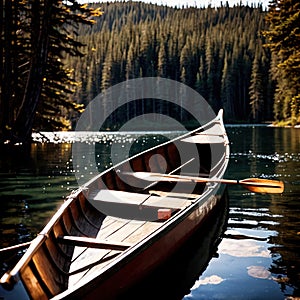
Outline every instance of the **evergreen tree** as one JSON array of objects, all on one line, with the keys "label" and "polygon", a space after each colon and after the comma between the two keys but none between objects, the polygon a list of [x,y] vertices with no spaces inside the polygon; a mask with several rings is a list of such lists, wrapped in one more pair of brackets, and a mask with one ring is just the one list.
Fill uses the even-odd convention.
[{"label": "evergreen tree", "polygon": [[166,42],[163,38],[162,40],[159,48],[158,57],[158,70],[157,75],[160,77],[167,77],[168,56],[167,51],[167,40]]},{"label": "evergreen tree", "polygon": [[[276,56],[276,64],[273,64],[272,69],[277,85],[275,96],[275,116],[278,121],[282,121],[283,120],[293,125],[300,121],[300,59],[300,4],[298,0],[273,0],[270,3],[267,19],[270,25],[270,29],[264,32],[265,36],[269,39],[267,45],[271,49],[273,56]],[[283,109],[282,115],[279,111],[279,107]]]},{"label": "evergreen tree", "polygon": [[1,47],[1,65],[4,66],[0,84],[1,92],[0,105],[1,109],[0,128],[1,139],[25,142],[30,141],[33,128],[43,128],[49,129],[69,127],[69,120],[65,117],[70,109],[80,109],[78,105],[69,101],[66,95],[72,93],[75,84],[71,79],[71,70],[66,68],[62,62],[65,53],[72,55],[81,55],[80,48],[84,45],[76,40],[74,35],[78,24],[91,24],[95,22],[91,17],[100,15],[99,9],[92,9],[73,0],[63,2],[59,0],[53,1],[47,0],[39,1],[29,0],[25,1],[14,0],[1,2],[6,26],[1,26],[1,33],[3,37]]},{"label": "evergreen tree", "polygon": [[259,54],[257,50],[252,67],[252,69],[249,93],[250,93],[250,97],[251,113],[252,117],[255,122],[260,122],[262,117],[263,111],[263,82],[259,57],[261,56]]},{"label": "evergreen tree", "polygon": [[[216,111],[223,107],[225,111],[225,119],[232,121],[253,121],[251,113],[254,91],[261,91],[261,99],[259,107],[260,115],[255,115],[260,121],[270,120],[270,114],[274,101],[267,98],[274,94],[274,81],[270,73],[271,57],[263,48],[263,38],[259,33],[267,28],[264,19],[266,14],[261,7],[237,6],[233,7],[225,6],[218,8],[177,8],[148,4],[141,2],[116,2],[100,4],[105,14],[99,19],[96,26],[89,30],[85,27],[79,26],[80,40],[88,44],[92,43],[96,50],[88,57],[69,59],[67,64],[75,71],[74,80],[82,81],[75,94],[77,102],[86,104],[88,99],[92,99],[91,94],[97,84],[92,84],[89,92],[89,82],[91,78],[99,77],[101,83],[104,79],[107,84],[97,87],[99,93],[108,86],[124,80],[144,76],[160,76],[181,81],[200,92]],[[140,105],[145,109],[149,106],[155,107],[155,102],[148,101]],[[97,60],[98,75],[95,75],[95,64]],[[86,87],[85,94],[81,93],[82,87]],[[130,118],[130,113],[126,111],[126,118]],[[259,69],[254,66],[258,63]],[[255,60],[257,50],[257,60]],[[262,78],[262,82],[257,79]]]},{"label": "evergreen tree", "polygon": [[222,106],[224,109],[224,117],[228,120],[232,121],[233,116],[235,115],[234,108],[234,102],[233,104],[234,94],[232,84],[232,75],[230,69],[230,58],[228,57],[228,53],[226,52],[224,60],[224,66],[222,74],[221,85],[221,92]]}]

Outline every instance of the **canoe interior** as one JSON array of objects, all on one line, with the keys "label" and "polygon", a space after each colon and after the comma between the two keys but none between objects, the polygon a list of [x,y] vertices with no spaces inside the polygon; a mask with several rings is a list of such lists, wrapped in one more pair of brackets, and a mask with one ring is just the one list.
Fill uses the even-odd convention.
[{"label": "canoe interior", "polygon": [[[12,286],[16,277],[20,278],[28,294],[31,299],[49,299],[76,285],[83,278],[91,273],[103,268],[122,253],[127,248],[141,241],[164,224],[165,220],[157,218],[158,209],[168,209],[173,216],[183,209],[195,202],[195,195],[200,197],[206,185],[202,183],[186,183],[163,182],[151,183],[125,174],[141,171],[145,172],[170,173],[177,169],[178,175],[182,171],[180,167],[193,157],[194,150],[196,145],[199,159],[201,163],[194,161],[184,166],[184,173],[205,177],[216,168],[212,164],[210,144],[194,144],[186,141],[177,140],[144,152],[105,172],[95,180],[91,181],[84,192],[80,191],[71,195],[64,206],[58,211],[51,224],[38,236],[39,240],[36,244],[32,244],[19,263],[6,278],[2,279],[2,283],[8,287]],[[164,197],[148,193],[154,190],[167,193],[175,189],[182,197]],[[219,145],[223,149],[217,161],[221,164],[225,164],[224,143]],[[183,147],[186,152],[186,161],[182,161],[179,151]],[[90,204],[94,202],[101,203],[103,210],[95,209],[96,205]],[[84,238],[91,238],[88,243],[84,246]],[[63,239],[69,236],[73,239]],[[199,166],[195,171],[195,164]],[[76,237],[82,238],[77,241]]]},{"label": "canoe interior", "polygon": [[[189,156],[188,155],[186,161],[181,161],[180,154],[177,148],[185,148],[186,153],[190,153],[189,146],[194,151],[195,145],[178,141],[175,143],[171,143],[167,144],[163,147],[154,148],[154,149],[136,157],[120,165],[117,169],[113,169],[105,174],[100,181],[95,182],[96,186],[95,187],[91,186],[91,189],[95,188],[95,190],[105,188],[130,192],[138,192],[147,194],[149,189],[145,189],[149,182],[142,184],[140,179],[135,179],[134,177],[126,178],[126,175],[119,176],[119,174],[123,174],[127,172],[150,172],[165,173],[167,174],[178,168],[189,160]],[[200,174],[204,176],[210,173],[211,168],[210,145],[206,144],[196,145],[200,158],[201,156],[201,164],[199,164],[199,169],[195,170],[195,165],[197,162],[192,162],[184,166],[184,172],[187,173]],[[160,182],[155,185],[155,189],[163,191],[170,191],[174,188],[175,183]],[[205,185],[197,185],[196,193],[201,194]],[[186,183],[181,185],[177,184],[179,189],[181,186],[183,194],[187,190]],[[180,173],[181,169],[178,169],[177,173]],[[122,180],[123,177],[126,180]]]},{"label": "canoe interior", "polygon": [[20,271],[20,276],[32,299],[42,299],[50,298],[66,289],[68,286],[69,271],[74,250],[74,246],[67,245],[57,242],[57,237],[66,235],[75,236],[84,236],[95,237],[97,234],[105,216],[93,208],[83,195],[79,195],[69,206],[55,224],[43,243],[37,249],[30,260]]}]

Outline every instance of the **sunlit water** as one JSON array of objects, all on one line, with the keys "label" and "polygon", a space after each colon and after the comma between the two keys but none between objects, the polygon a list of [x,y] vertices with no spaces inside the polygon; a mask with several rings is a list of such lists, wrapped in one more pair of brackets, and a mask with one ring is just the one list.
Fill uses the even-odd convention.
[{"label": "sunlit water", "polygon": [[[176,299],[289,299],[296,296],[300,297],[300,245],[300,129],[260,127],[233,127],[227,126],[227,130],[231,144],[231,157],[226,177],[240,179],[250,177],[274,178],[285,182],[285,191],[283,195],[266,195],[254,194],[239,186],[230,186],[228,190],[229,198],[229,216],[222,239],[218,243],[216,253],[209,258],[204,269],[200,268],[188,281],[189,269],[176,272],[169,268],[168,272],[176,274],[177,282],[187,281],[189,285],[177,291],[176,297],[170,292],[170,297]],[[68,194],[77,187],[71,157],[71,148],[75,137],[61,133],[36,136],[36,141],[27,152],[16,147],[13,151],[2,151],[0,163],[0,187],[1,215],[0,231],[2,247],[30,240],[41,230]],[[164,134],[170,139],[174,134],[168,133],[145,136],[136,141],[131,133],[98,135],[82,142],[98,141],[96,154],[99,158],[99,171],[111,166],[110,148],[113,143],[117,143],[126,150],[132,144],[131,154],[142,148],[165,141]],[[197,255],[186,254],[184,265],[196,266],[201,256],[200,249]],[[10,253],[1,257],[2,270],[15,260]],[[151,285],[151,289],[155,291],[155,281]],[[194,240],[194,248],[199,246]],[[82,137],[76,136],[77,142]],[[2,263],[5,257],[6,264]],[[206,239],[202,234],[201,239]],[[198,249],[193,249],[194,254]]]},{"label": "sunlit water", "polygon": [[218,248],[218,258],[213,258],[206,269],[184,299],[284,299],[293,295],[299,297],[300,275],[300,231],[300,198],[300,131],[295,129],[284,129],[260,127],[233,127],[227,129],[231,143],[231,158],[227,176],[233,178],[261,177],[266,178],[276,178],[285,182],[285,191],[283,195],[265,195],[253,194],[240,187],[230,187],[229,193],[230,201],[230,207],[228,225],[223,238]]}]

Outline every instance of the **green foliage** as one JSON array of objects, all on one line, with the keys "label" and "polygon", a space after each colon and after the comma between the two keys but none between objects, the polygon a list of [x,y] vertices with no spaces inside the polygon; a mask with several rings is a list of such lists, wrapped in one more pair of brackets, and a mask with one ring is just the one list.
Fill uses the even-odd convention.
[{"label": "green foliage", "polygon": [[[270,84],[269,71],[271,60],[270,52],[263,48],[263,38],[259,32],[266,29],[264,19],[266,14],[261,7],[237,6],[233,7],[225,6],[218,8],[175,8],[130,1],[130,2],[101,3],[101,9],[105,12],[90,31],[85,26],[79,28],[80,40],[88,45],[88,56],[81,58],[67,58],[65,63],[75,70],[74,78],[81,83],[74,96],[77,102],[85,105],[106,88],[123,80],[145,76],[159,76],[180,81],[197,90],[211,105],[216,111],[223,107],[225,111],[225,117],[227,121],[259,121],[272,120],[272,100],[274,87]],[[99,3],[93,6],[98,7]]]},{"label": "green foliage", "polygon": [[273,0],[270,4],[267,20],[270,25],[269,30],[265,31],[264,34],[268,39],[266,45],[271,49],[273,58],[272,71],[273,76],[276,82],[276,88],[274,108],[275,116],[275,120],[278,122],[286,122],[294,125],[299,122],[300,114],[300,27],[300,4],[298,0]]},{"label": "green foliage", "polygon": [[81,50],[84,44],[77,40],[77,29],[80,24],[91,25],[96,21],[91,18],[101,15],[100,10],[90,8],[86,5],[81,5],[75,0],[64,1],[58,0],[53,1],[47,0],[38,1],[32,0],[13,0],[0,3],[4,18],[0,25],[1,33],[0,60],[0,66],[3,71],[0,81],[1,96],[0,101],[0,139],[25,142],[30,140],[32,130],[55,130],[70,129],[70,117],[74,112],[82,110],[82,106],[71,100],[70,96],[74,91],[76,84],[73,78],[72,70],[65,67],[62,61],[66,55],[73,56],[83,56]]},{"label": "green foliage", "polygon": [[73,70],[65,67],[63,60],[67,54],[73,57],[83,57],[82,49],[86,46],[77,39],[77,32],[79,24],[91,26],[96,22],[90,17],[101,16],[100,8],[96,9],[89,8],[87,4],[81,5],[76,1],[71,1],[54,1],[52,10],[51,21],[51,25],[49,35],[49,51],[46,71],[43,80],[43,87],[40,99],[40,104],[37,111],[37,116],[35,122],[35,130],[67,130],[71,129],[71,117],[76,116],[76,112],[81,112],[83,107],[72,100],[70,96],[74,93],[77,83],[73,78]]},{"label": "green foliage", "polygon": [[[300,6],[297,0],[273,0],[267,13],[259,6],[222,6],[218,8],[175,8],[132,1],[82,5],[75,0],[63,1],[11,0],[5,2],[1,32],[0,67],[3,71],[0,82],[0,135],[5,138],[15,135],[20,138],[35,130],[59,130],[70,129],[84,106],[105,89],[119,82],[136,77],[158,76],[181,81],[198,91],[211,105],[215,111],[224,108],[226,122],[240,122],[244,121],[259,122],[274,120],[294,125],[300,121],[300,52],[299,32]],[[145,108],[152,112],[154,108],[167,113],[173,110],[164,103],[158,103],[153,99],[149,99],[143,104],[136,102],[130,109],[141,114]],[[113,117],[107,127],[117,127],[133,115],[125,105],[121,113]],[[105,103],[106,107],[118,106],[117,100]],[[182,113],[180,118],[188,120],[188,116]]]}]

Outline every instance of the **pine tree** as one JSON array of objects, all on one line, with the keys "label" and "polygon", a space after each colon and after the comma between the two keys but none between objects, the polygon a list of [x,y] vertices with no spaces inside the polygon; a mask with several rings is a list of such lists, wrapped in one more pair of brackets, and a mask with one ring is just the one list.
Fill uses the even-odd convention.
[{"label": "pine tree", "polygon": [[167,77],[168,55],[167,57],[167,40],[166,42],[163,38],[160,44],[158,55],[158,70],[157,75],[160,77]]},{"label": "pine tree", "polygon": [[251,113],[252,117],[255,122],[260,122],[262,118],[264,105],[263,107],[263,82],[259,57],[260,57],[259,52],[257,51],[253,62],[252,67],[250,86],[249,91],[250,97]]},{"label": "pine tree", "polygon": [[[1,0],[2,7],[5,12],[6,25],[1,30],[4,42],[1,46],[1,64],[5,67],[1,80],[1,93],[0,106],[6,114],[0,117],[0,133],[3,139],[25,142],[30,141],[33,128],[45,128],[50,129],[68,127],[70,122],[64,117],[71,108],[77,110],[81,107],[67,99],[67,95],[72,93],[75,84],[72,80],[71,70],[66,68],[61,61],[65,53],[72,55],[81,55],[80,48],[84,45],[73,38],[78,24],[91,24],[95,22],[91,17],[100,15],[99,9],[92,9],[73,0],[63,2],[59,0],[53,1],[48,0],[38,1],[30,0],[24,1],[14,0],[5,2],[5,6]],[[10,87],[6,88],[7,83],[10,79]]]},{"label": "pine tree", "polygon": [[[261,76],[263,80],[261,120],[265,120],[265,113],[269,116],[273,102],[267,100],[268,94],[272,96],[274,88],[274,80],[269,77],[270,58],[263,49],[260,31],[265,28],[264,13],[261,8],[242,6],[200,9],[162,7],[158,5],[130,2],[117,2],[102,5],[105,14],[91,31],[81,29],[81,37],[88,45],[90,39],[94,45],[94,40],[98,40],[95,47],[96,51],[92,53],[93,61],[99,61],[98,76],[102,79],[108,68],[111,70],[109,84],[115,82],[142,76],[161,76],[183,82],[196,89],[212,106],[216,111],[220,108],[224,107],[227,120],[234,121],[246,121],[251,119],[250,93],[251,77],[256,49],[257,48]],[[70,63],[71,68],[75,70],[74,79],[82,81],[82,88],[86,87],[87,96],[79,91],[75,94],[78,102],[82,103],[83,99],[91,99],[88,81],[96,76],[91,72],[96,72],[86,56],[78,64],[78,59]],[[145,109],[149,106],[152,110],[156,103],[147,101],[142,105]],[[110,42],[114,46],[108,50]],[[129,112],[126,118],[131,117]]]},{"label": "pine tree", "polygon": [[[268,39],[267,45],[276,57],[277,64],[273,66],[272,72],[276,75],[277,87],[275,95],[275,104],[276,118],[283,120],[294,125],[298,122],[300,122],[300,106],[299,102],[300,96],[300,29],[300,4],[298,0],[273,0],[270,4],[267,20],[270,25],[270,29],[264,32],[265,35]],[[278,113],[278,107],[283,107],[283,114]]]},{"label": "pine tree", "polygon": [[234,120],[234,115],[235,117],[233,98],[234,100],[234,95],[232,83],[232,76],[230,66],[230,59],[228,53],[226,52],[224,60],[224,65],[222,73],[221,86],[221,92],[222,106],[224,109],[224,116],[225,120],[231,121]]}]

